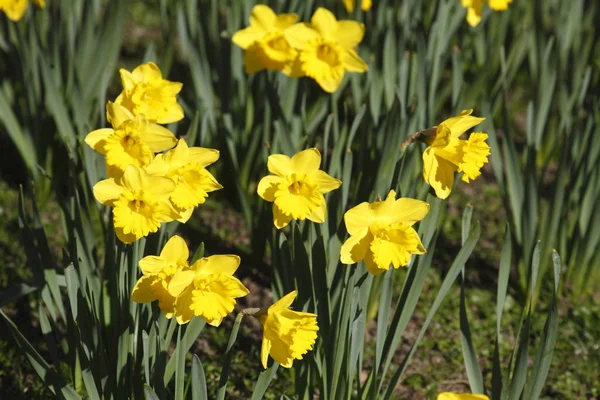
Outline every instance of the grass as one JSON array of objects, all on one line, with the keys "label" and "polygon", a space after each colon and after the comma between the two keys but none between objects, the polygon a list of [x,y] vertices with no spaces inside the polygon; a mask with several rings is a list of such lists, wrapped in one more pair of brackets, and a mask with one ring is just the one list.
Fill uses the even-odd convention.
[{"label": "grass", "polygon": [[[596,398],[600,393],[597,383],[596,371],[600,370],[600,347],[596,340],[600,335],[600,300],[592,297],[589,302],[570,303],[565,300],[560,304],[561,331],[548,381],[543,395],[544,399]],[[459,291],[455,288],[453,294],[447,297],[416,354],[396,394],[397,399],[428,399],[441,390],[468,390],[468,382],[463,366],[458,317]],[[467,265],[468,277],[467,303],[470,310],[471,327],[475,346],[481,356],[480,363],[488,383],[491,376],[491,361],[495,331],[495,287],[496,266],[493,261],[502,244],[493,239],[501,236],[494,233],[502,219],[502,208],[494,203],[496,189],[493,182],[482,183],[481,198],[474,200],[475,218],[480,218],[488,229],[477,252]],[[0,398],[44,399],[49,395],[23,355],[15,346],[12,338],[2,334],[0,338]],[[245,253],[244,246],[235,249],[233,238],[244,236],[243,226],[232,209],[209,207],[199,209],[195,222],[182,233],[194,247],[199,237],[211,239],[207,242],[207,252],[228,251]],[[15,280],[27,279],[28,273],[18,240],[15,236],[17,189],[0,180],[0,275],[3,287]],[[233,359],[235,370],[231,373],[227,398],[240,399],[248,398],[260,369],[260,328],[250,325],[257,322],[249,318],[244,321]],[[444,228],[434,267],[430,273],[416,312],[397,354],[398,358],[407,351],[412,336],[416,336],[427,311],[439,289],[446,266],[444,261],[460,239],[454,233],[460,225],[461,209],[453,213],[451,204],[450,212]],[[216,389],[223,354],[233,320],[230,315],[222,329],[206,328],[191,350],[202,360],[210,390]],[[254,263],[246,261],[239,270],[245,285],[252,288],[252,297],[246,298],[240,307],[249,307],[268,303],[270,299],[268,263]],[[37,305],[34,294],[9,305],[3,309],[19,321],[20,326],[30,326],[27,335],[37,348],[44,350],[44,342],[36,320]],[[501,347],[503,359],[508,362],[509,351],[512,347],[521,312],[517,302],[510,295],[505,305],[503,324],[505,339]],[[289,382],[292,378],[287,371],[279,371],[266,398],[278,398],[283,394],[291,395]],[[44,209],[42,217],[47,221],[46,228],[49,232],[59,232],[58,210],[49,202]],[[51,246],[57,255],[60,250],[61,242],[56,240]],[[465,204],[461,197],[469,195],[457,193],[456,204]],[[541,327],[531,334],[532,342]],[[374,341],[367,339],[370,347],[374,347]],[[490,207],[483,213],[484,203]],[[542,296],[541,310],[545,307]]]}]

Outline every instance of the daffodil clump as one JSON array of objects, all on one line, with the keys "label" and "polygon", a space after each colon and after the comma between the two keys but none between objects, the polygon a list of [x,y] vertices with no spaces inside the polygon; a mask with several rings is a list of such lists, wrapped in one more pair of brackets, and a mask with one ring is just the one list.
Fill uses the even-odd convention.
[{"label": "daffodil clump", "polygon": [[364,202],[354,207],[345,213],[344,219],[350,238],[342,245],[340,259],[343,264],[353,264],[363,260],[368,270],[375,275],[385,272],[392,266],[397,269],[408,264],[413,254],[425,254],[425,249],[413,225],[423,219],[429,210],[429,203],[409,198],[402,198],[396,199],[396,192],[392,190],[384,201],[376,201],[372,203]]},{"label": "daffodil clump", "polygon": [[[0,11],[5,13],[7,17],[13,21],[19,21],[24,15],[27,10],[30,0],[0,0]],[[45,0],[31,0],[31,2],[41,8],[45,7]]]},{"label": "daffodil clump", "polygon": [[346,20],[338,21],[331,12],[323,8],[317,8],[309,23],[296,23],[299,17],[295,14],[276,15],[268,6],[258,5],[253,8],[250,18],[250,26],[235,33],[231,40],[245,51],[244,60],[247,73],[254,73],[264,69],[281,71],[288,76],[297,77],[307,76],[314,79],[326,92],[333,93],[338,89],[346,72],[364,72],[368,70],[368,66],[360,57],[355,49],[364,37],[364,25],[355,21]]},{"label": "daffodil clump", "polygon": [[320,170],[321,158],[320,152],[315,148],[299,152],[291,158],[281,154],[274,154],[268,157],[268,170],[274,175],[269,175],[262,178],[258,185],[257,191],[260,197],[269,202],[273,202],[273,223],[279,229],[284,228],[292,219],[299,220],[307,219],[320,224],[325,221],[327,209],[324,194],[339,188],[342,182],[330,176],[325,172]]},{"label": "daffodil clump", "polygon": [[234,255],[215,255],[199,259],[192,266],[188,265],[189,251],[185,242],[180,236],[173,236],[164,247],[159,256],[148,256],[139,261],[139,266],[143,274],[132,291],[132,300],[139,303],[146,303],[158,300],[158,305],[168,319],[174,316],[179,324],[184,324],[190,321],[192,317],[199,316],[212,326],[219,326],[224,317],[233,311],[237,299],[248,294],[248,289],[233,275],[239,266],[240,258]]},{"label": "daffodil clump", "polygon": [[[466,17],[468,24],[474,27],[480,23],[482,16],[483,6],[486,0],[460,0],[463,7],[467,8],[467,15]],[[495,11],[503,11],[507,10],[510,3],[512,3],[512,0],[487,0],[490,8]]]},{"label": "daffodil clump", "polygon": [[468,183],[480,176],[483,165],[487,163],[491,150],[486,142],[488,135],[482,132],[472,132],[468,139],[459,139],[466,131],[481,123],[485,119],[471,116],[472,110],[464,110],[458,116],[447,119],[439,125],[416,136],[416,140],[423,142],[428,145],[423,154],[423,172],[424,180],[434,189],[436,196],[445,200],[451,192],[454,181],[455,172],[461,172],[463,181]]},{"label": "daffodil clump", "polygon": [[95,130],[86,136],[85,142],[96,151],[105,156],[108,179],[98,182],[94,188],[94,195],[98,201],[113,208],[113,219],[116,236],[124,243],[130,243],[157,231],[162,223],[173,221],[187,222],[197,206],[205,203],[208,193],[223,188],[205,168],[219,159],[218,150],[188,146],[184,139],[177,139],[175,135],[160,124],[176,122],[184,118],[183,110],[177,101],[176,95],[181,89],[181,83],[165,80],[157,66],[150,62],[139,66],[131,72],[121,69],[120,73],[123,89],[115,101],[107,103],[107,119],[112,127]]}]

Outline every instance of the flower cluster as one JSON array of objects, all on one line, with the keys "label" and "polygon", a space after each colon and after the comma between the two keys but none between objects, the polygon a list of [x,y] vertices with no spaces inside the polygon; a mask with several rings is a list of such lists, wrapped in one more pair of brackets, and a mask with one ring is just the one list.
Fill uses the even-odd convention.
[{"label": "flower cluster", "polygon": [[[0,0],[0,11],[5,13],[10,20],[14,21],[19,21],[24,15],[28,7],[29,0]],[[30,0],[36,5],[41,8],[45,7],[45,0]]]},{"label": "flower cluster", "polygon": [[120,73],[123,90],[114,102],[107,102],[107,119],[112,127],[95,130],[86,136],[85,142],[96,151],[105,156],[108,179],[98,182],[94,187],[94,195],[98,201],[113,208],[113,221],[116,235],[123,243],[131,243],[158,230],[161,223],[177,220],[184,223],[190,218],[195,207],[204,203],[210,192],[223,188],[205,168],[219,159],[218,150],[188,146],[184,139],[177,139],[174,134],[160,124],[175,122],[184,118],[183,110],[177,101],[176,96],[182,88],[182,84],[163,79],[159,69],[154,63],[150,62],[139,66],[131,72],[121,69]]},{"label": "flower cluster", "polygon": [[289,76],[294,77],[306,76],[314,79],[326,92],[333,93],[338,89],[346,72],[365,72],[369,68],[354,49],[362,40],[364,35],[364,25],[355,21],[346,20],[338,21],[331,12],[323,8],[318,8],[312,16],[310,23],[297,23],[298,18],[297,14],[286,14],[276,15],[267,5],[256,5],[252,10],[250,18],[250,26],[235,33],[231,40],[245,51],[244,60],[246,72],[250,74],[266,69],[280,71]]},{"label": "flower cluster", "polygon": [[[467,8],[467,15],[466,19],[469,24],[474,27],[480,23],[482,16],[483,5],[486,0],[460,0],[463,7]],[[504,11],[508,9],[508,5],[513,1],[511,0],[487,0],[491,9],[497,11]]]}]

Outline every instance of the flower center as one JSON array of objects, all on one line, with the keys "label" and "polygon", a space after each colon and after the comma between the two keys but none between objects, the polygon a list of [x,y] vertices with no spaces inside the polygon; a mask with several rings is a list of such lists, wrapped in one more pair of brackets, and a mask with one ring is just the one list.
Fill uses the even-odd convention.
[{"label": "flower center", "polygon": [[340,59],[338,50],[329,44],[325,42],[325,43],[320,44],[317,48],[316,54],[318,59],[332,67],[336,66],[340,64]]}]

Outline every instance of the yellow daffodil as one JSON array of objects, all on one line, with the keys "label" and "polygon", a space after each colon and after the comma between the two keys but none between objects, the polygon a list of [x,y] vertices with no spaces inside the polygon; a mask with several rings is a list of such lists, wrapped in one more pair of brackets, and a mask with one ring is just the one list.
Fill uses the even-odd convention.
[{"label": "yellow daffodil", "polygon": [[250,17],[250,26],[235,33],[232,38],[233,43],[245,50],[244,61],[246,72],[252,74],[264,69],[273,70],[281,70],[284,74],[292,75],[292,68],[298,52],[289,44],[284,35],[285,30],[294,24],[298,19],[297,14],[285,14],[277,15],[268,6],[259,4],[253,7]]},{"label": "yellow daffodil", "polygon": [[454,172],[463,172],[462,180],[468,183],[472,179],[477,178],[483,165],[488,162],[488,157],[491,153],[489,145],[485,141],[489,136],[482,132],[472,133],[466,141],[458,138],[469,129],[481,123],[484,119],[471,116],[472,110],[465,110],[460,115],[445,120],[436,128],[434,134],[423,139],[428,146],[423,155],[423,173],[425,181],[433,187],[438,198],[445,199],[450,195],[454,181]]},{"label": "yellow daffodil", "polygon": [[196,206],[204,203],[208,193],[222,188],[210,172],[205,169],[219,158],[219,150],[196,147],[188,147],[184,139],[180,139],[177,146],[165,154],[158,154],[146,170],[150,175],[169,177],[175,184],[175,188],[170,198],[175,207],[182,216],[179,221],[183,223],[187,222]]},{"label": "yellow daffodil", "polygon": [[[483,5],[486,0],[461,0],[461,4],[467,9],[467,15],[466,19],[469,24],[474,27],[480,23],[482,13]],[[487,0],[489,4],[490,8],[496,11],[503,11],[508,9],[508,5],[513,1],[511,0]]]},{"label": "yellow daffodil", "polygon": [[132,165],[128,165],[121,177],[107,179],[99,182],[94,186],[93,191],[96,198],[100,203],[113,207],[113,217],[115,232],[118,238],[125,243],[131,243],[151,233],[156,232],[162,222],[169,222],[181,217],[172,206],[169,198],[175,189],[175,184],[171,179],[164,177],[149,176],[144,170]]},{"label": "yellow daffodil", "polygon": [[[343,0],[344,5],[347,11],[348,12],[352,12],[354,11],[357,0]],[[368,11],[372,6],[372,0],[361,0],[361,9],[364,11]]]},{"label": "yellow daffodil", "polygon": [[145,167],[153,160],[154,154],[171,148],[177,143],[177,139],[172,132],[161,126],[148,121],[144,115],[133,116],[130,111],[118,104],[107,102],[107,118],[113,127],[96,130],[86,135],[85,142],[96,151],[106,156],[107,169],[115,168],[123,172],[128,165],[133,165],[137,167]]},{"label": "yellow daffodil", "polygon": [[286,30],[285,35],[289,43],[299,50],[298,67],[303,74],[312,78],[327,92],[332,93],[338,89],[346,72],[365,72],[369,68],[356,52],[355,47],[362,41],[364,34],[364,25],[355,21],[345,20],[339,22],[331,12],[323,8],[318,8],[312,17],[310,24],[296,24]]},{"label": "yellow daffodil", "polygon": [[148,120],[162,124],[172,123],[180,120],[184,117],[183,108],[177,103],[176,95],[182,90],[182,83],[169,81],[162,78],[161,72],[157,65],[152,62],[148,62],[137,67],[131,72],[124,69],[120,69],[120,74],[123,90],[114,102],[126,108],[134,115],[144,114]]},{"label": "yellow daffodil", "polygon": [[443,393],[438,394],[437,400],[489,400],[489,397],[485,395],[479,394],[460,394],[447,392],[443,392]]},{"label": "yellow daffodil", "polygon": [[[0,0],[0,11],[4,12],[7,16],[7,17],[13,21],[19,21],[24,15],[27,9],[29,1],[27,0]],[[32,0],[37,6],[42,8],[45,7],[45,0]]]},{"label": "yellow daffodil", "polygon": [[316,314],[294,311],[289,308],[297,295],[297,291],[293,291],[282,298],[274,304],[264,313],[257,315],[257,317],[263,325],[263,338],[261,352],[261,361],[264,368],[267,368],[267,363],[269,355],[282,366],[291,369],[294,359],[301,360],[306,353],[312,349],[317,337],[318,328],[317,323]]},{"label": "yellow daffodil", "polygon": [[322,157],[316,147],[299,152],[291,158],[281,154],[274,154],[268,157],[268,170],[273,174],[262,178],[258,185],[257,191],[260,197],[269,202],[273,202],[273,213],[274,225],[279,229],[285,227],[293,219],[303,220],[308,219],[314,222],[323,223],[326,216],[326,204],[324,194],[336,189],[341,185],[341,181],[333,178],[323,171],[319,169]]},{"label": "yellow daffodil", "polygon": [[350,237],[342,246],[340,258],[343,264],[352,264],[364,260],[367,268],[372,274],[376,275],[387,271],[392,264],[395,269],[407,265],[410,260],[412,254],[422,254],[426,251],[422,244],[418,234],[412,226],[425,217],[429,210],[429,204],[425,202],[408,198],[395,199],[396,192],[392,190],[384,201],[377,201],[370,203],[364,202],[347,211],[343,217]]},{"label": "yellow daffodil", "polygon": [[233,255],[215,255],[208,257],[202,258],[194,263],[188,270],[182,270],[176,273],[171,280],[168,290],[171,295],[177,298],[175,302],[175,316],[179,324],[184,324],[190,321],[192,317],[199,316],[205,319],[207,323],[213,326],[219,326],[223,318],[233,310],[236,303],[235,299],[246,295],[250,292],[238,279],[233,276],[240,263],[240,257]]},{"label": "yellow daffodil", "polygon": [[189,256],[189,250],[184,240],[179,236],[174,236],[166,243],[159,256],[146,256],[139,261],[139,266],[143,274],[136,284],[132,292],[132,300],[139,303],[147,303],[158,300],[160,309],[164,312],[167,318],[172,318],[174,314],[174,309],[175,297],[168,293],[168,286],[172,278],[176,273],[185,269],[189,268],[187,261]]}]

